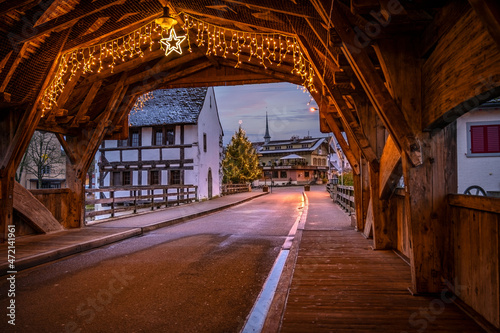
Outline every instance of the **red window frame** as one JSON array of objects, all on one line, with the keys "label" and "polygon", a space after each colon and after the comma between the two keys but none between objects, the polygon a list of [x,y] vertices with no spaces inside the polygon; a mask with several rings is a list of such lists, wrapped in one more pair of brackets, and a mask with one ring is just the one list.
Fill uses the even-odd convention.
[{"label": "red window frame", "polygon": [[500,124],[493,124],[489,125],[470,125],[470,146],[471,154],[481,154],[500,153]]}]

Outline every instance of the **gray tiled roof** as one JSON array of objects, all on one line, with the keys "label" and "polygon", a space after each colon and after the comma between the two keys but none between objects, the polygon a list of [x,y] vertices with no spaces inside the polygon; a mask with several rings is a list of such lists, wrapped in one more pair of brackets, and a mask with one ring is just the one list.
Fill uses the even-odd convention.
[{"label": "gray tiled roof", "polygon": [[167,89],[157,90],[153,91],[153,98],[145,102],[143,108],[134,113],[133,110],[130,115],[130,125],[134,127],[158,125],[189,124],[196,124],[198,117],[203,105],[208,88],[204,87],[202,88],[189,88]]}]

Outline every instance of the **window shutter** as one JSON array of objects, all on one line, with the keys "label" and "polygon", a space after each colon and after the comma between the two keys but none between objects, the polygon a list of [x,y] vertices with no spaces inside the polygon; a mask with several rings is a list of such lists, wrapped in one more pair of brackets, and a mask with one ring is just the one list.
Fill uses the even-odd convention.
[{"label": "window shutter", "polygon": [[486,126],[487,140],[487,147],[486,152],[491,153],[496,153],[500,152],[500,125],[492,125],[490,126]]},{"label": "window shutter", "polygon": [[470,127],[471,143],[471,153],[484,153],[485,151],[485,143],[484,126],[472,126]]}]

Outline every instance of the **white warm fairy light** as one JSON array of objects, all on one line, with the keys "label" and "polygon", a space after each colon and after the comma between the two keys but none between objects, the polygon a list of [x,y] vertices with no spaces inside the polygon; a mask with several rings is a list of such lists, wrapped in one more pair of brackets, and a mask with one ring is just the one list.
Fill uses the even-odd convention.
[{"label": "white warm fairy light", "polygon": [[132,114],[134,114],[138,112],[138,111],[142,111],[143,108],[146,102],[154,98],[153,92],[152,91],[141,95],[141,97],[140,95],[132,108],[131,113]]},{"label": "white warm fairy light", "polygon": [[165,56],[167,56],[172,52],[174,51],[178,53],[178,54],[182,54],[182,49],[180,45],[186,38],[186,36],[177,36],[175,31],[174,29],[170,29],[170,33],[168,38],[162,38],[160,41],[161,45],[165,47]]},{"label": "white warm fairy light", "polygon": [[[311,65],[302,52],[297,38],[282,34],[253,33],[228,29],[204,22],[187,14],[183,14],[184,20],[182,27],[186,33],[185,36],[177,36],[173,28],[169,32],[153,21],[135,30],[128,34],[100,44],[71,51],[62,55],[59,61],[59,65],[53,79],[45,91],[42,100],[42,117],[57,105],[57,99],[64,89],[66,84],[81,70],[85,73],[99,73],[106,68],[112,71],[117,64],[134,58],[143,57],[146,52],[151,52],[154,44],[160,41],[160,47],[165,48],[167,57],[173,51],[182,54],[181,44],[187,37],[188,43],[188,50],[192,53],[189,35],[190,30],[196,31],[196,46],[207,46],[207,55],[236,58],[236,68],[244,61],[250,61],[254,56],[265,69],[270,65],[280,66],[288,57],[292,57],[293,67],[291,73],[301,76],[304,80],[302,85],[311,92],[317,91],[313,83],[314,71]],[[246,59],[244,52],[248,53],[248,58]]]},{"label": "white warm fairy light", "polygon": [[243,53],[245,50],[249,55],[247,61],[251,61],[252,57],[259,59],[259,63],[265,68],[269,65],[275,65],[280,66],[283,61],[288,57],[292,57],[294,66],[291,73],[299,75],[304,79],[303,86],[312,92],[316,92],[313,82],[314,75],[314,71],[312,66],[301,51],[299,42],[295,37],[282,34],[253,33],[234,30],[207,23],[184,13],[184,21],[182,27],[186,33],[190,52],[192,52],[189,31],[192,29],[196,31],[196,45],[201,46],[206,46],[208,55],[220,56],[226,58],[229,56],[235,56],[237,60],[236,69],[245,60]]}]

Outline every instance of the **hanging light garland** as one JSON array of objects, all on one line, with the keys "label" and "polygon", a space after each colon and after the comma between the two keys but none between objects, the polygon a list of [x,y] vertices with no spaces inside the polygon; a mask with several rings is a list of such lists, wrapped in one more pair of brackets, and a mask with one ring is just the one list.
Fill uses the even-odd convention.
[{"label": "hanging light garland", "polygon": [[[118,64],[134,58],[143,57],[148,48],[151,53],[156,42],[167,55],[174,51],[182,55],[181,43],[187,38],[189,52],[192,52],[189,30],[196,30],[196,46],[207,46],[207,55],[236,58],[236,69],[244,61],[250,62],[254,56],[265,69],[271,65],[279,66],[287,59],[291,57],[294,66],[290,73],[301,76],[304,80],[303,86],[311,92],[316,91],[313,82],[314,72],[313,68],[300,49],[300,45],[295,37],[282,34],[254,33],[228,29],[205,22],[183,13],[184,19],[182,26],[186,36],[177,36],[170,31],[174,29],[167,29],[153,21],[125,35],[112,40],[92,46],[77,49],[62,55],[57,69],[53,79],[45,91],[42,100],[42,117],[56,106],[58,97],[80,69],[84,73],[99,73],[105,69],[109,69],[113,72],[114,67]],[[175,47],[166,42],[176,41]]]},{"label": "hanging light garland", "polygon": [[[182,27],[186,33],[190,52],[192,52],[189,30],[192,29],[196,30],[196,46],[207,46],[206,54],[211,55],[224,57],[233,56],[237,57],[236,69],[245,60],[250,62],[253,57],[259,59],[259,62],[266,70],[268,65],[275,65],[280,66],[287,57],[292,57],[294,67],[290,73],[301,76],[304,79],[303,86],[312,92],[316,92],[313,82],[314,74],[314,70],[311,64],[306,58],[302,52],[297,38],[283,34],[253,33],[229,29],[215,25],[202,21],[183,12],[184,20]],[[250,55],[246,60],[243,51]]]},{"label": "hanging light garland", "polygon": [[133,107],[132,106],[131,114],[134,114],[140,111],[142,111],[144,106],[146,102],[154,98],[153,92],[151,91],[149,92],[148,92],[139,96]]}]

